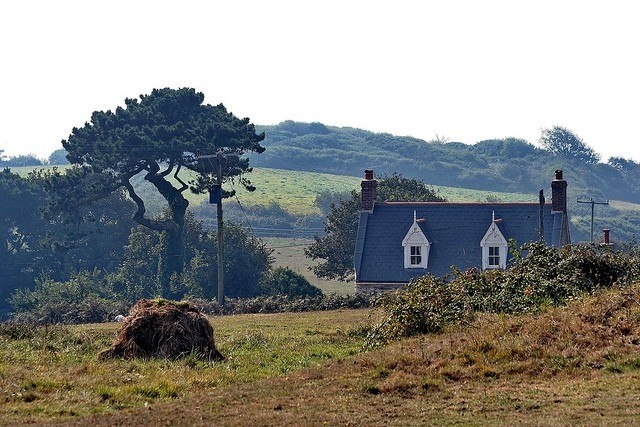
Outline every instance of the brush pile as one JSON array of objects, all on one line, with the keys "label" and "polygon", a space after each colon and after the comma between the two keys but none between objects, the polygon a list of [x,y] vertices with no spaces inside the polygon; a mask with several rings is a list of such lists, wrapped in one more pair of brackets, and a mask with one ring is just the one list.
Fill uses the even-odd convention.
[{"label": "brush pile", "polygon": [[129,315],[125,317],[116,339],[110,348],[102,351],[99,355],[99,359],[122,358],[126,359],[141,358],[158,358],[175,359],[186,356],[195,356],[209,360],[223,360],[224,358],[215,347],[213,329],[206,316],[201,313],[195,306],[187,302],[174,302],[161,300],[140,300],[131,309]]}]

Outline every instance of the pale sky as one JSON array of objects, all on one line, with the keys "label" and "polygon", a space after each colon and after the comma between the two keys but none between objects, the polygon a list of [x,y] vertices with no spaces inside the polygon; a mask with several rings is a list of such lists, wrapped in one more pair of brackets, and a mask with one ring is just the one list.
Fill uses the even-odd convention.
[{"label": "pale sky", "polygon": [[640,161],[639,111],[640,91],[640,3],[635,1],[513,0],[362,1],[240,0],[211,1],[83,0],[22,0],[3,2],[0,8],[0,148],[10,155],[33,154],[45,159],[75,127],[83,126],[94,110],[113,110],[129,99],[162,87],[191,87],[205,94],[207,104],[222,103],[238,117],[249,117],[254,124],[268,125],[290,120],[323,123],[330,126],[346,126],[430,140],[437,136],[471,144],[489,138],[519,137],[536,144],[541,129],[559,125],[572,130],[606,160],[613,155]]}]

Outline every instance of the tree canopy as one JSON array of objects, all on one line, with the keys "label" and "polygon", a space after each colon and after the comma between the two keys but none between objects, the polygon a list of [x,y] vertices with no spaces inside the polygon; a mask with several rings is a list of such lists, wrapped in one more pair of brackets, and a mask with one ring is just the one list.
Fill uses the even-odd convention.
[{"label": "tree canopy", "polygon": [[[68,160],[76,166],[75,171],[56,176],[50,187],[53,207],[60,209],[69,203],[82,204],[103,198],[119,188],[125,188],[137,207],[133,218],[138,224],[163,233],[161,261],[157,278],[162,281],[163,295],[170,297],[169,280],[172,275],[181,272],[184,266],[184,244],[182,232],[186,210],[189,203],[183,193],[189,189],[197,193],[205,192],[217,183],[216,176],[219,166],[214,155],[220,152],[227,161],[221,163],[223,180],[238,178],[239,183],[250,189],[252,183],[241,175],[251,171],[248,158],[240,157],[248,152],[264,152],[261,142],[265,134],[258,134],[248,118],[238,119],[221,104],[215,106],[204,104],[204,95],[190,88],[172,89],[154,89],[149,95],[141,95],[139,99],[125,99],[125,107],[119,107],[114,111],[95,111],[84,127],[74,128],[67,139],[62,141]],[[146,213],[145,202],[130,181],[138,174],[142,175],[167,202],[169,214],[161,218],[150,218]],[[182,173],[184,169],[191,171],[191,180]]]},{"label": "tree canopy", "polygon": [[571,131],[563,127],[555,126],[550,129],[542,129],[542,133],[539,141],[544,148],[559,156],[572,157],[577,158],[587,164],[596,164],[600,160],[600,156],[580,138]]}]

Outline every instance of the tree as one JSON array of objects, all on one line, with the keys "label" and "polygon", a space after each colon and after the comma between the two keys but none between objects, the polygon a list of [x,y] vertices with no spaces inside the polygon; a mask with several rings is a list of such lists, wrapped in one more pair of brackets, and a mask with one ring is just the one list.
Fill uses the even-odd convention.
[{"label": "tree", "polygon": [[69,162],[67,158],[67,154],[66,150],[62,149],[58,149],[53,152],[50,155],[48,159],[48,163],[51,165],[62,165],[69,164]]},{"label": "tree", "polygon": [[[305,256],[315,260],[321,259],[325,261],[310,268],[316,276],[329,279],[350,280],[353,274],[354,264],[354,255],[361,202],[359,193],[352,190],[350,199],[344,199],[337,203],[331,203],[330,213],[325,224],[323,236],[315,236],[314,241],[305,251]],[[377,189],[378,193],[378,199],[384,201],[432,201],[443,202],[447,200],[440,197],[434,189],[429,187],[421,180],[405,178],[400,174],[395,173],[391,176],[383,176],[379,181]]]},{"label": "tree", "polygon": [[42,161],[33,155],[32,154],[28,155],[22,155],[10,157],[5,157],[3,158],[0,154],[0,166],[21,167],[38,166],[42,166]]},{"label": "tree", "polygon": [[[185,242],[185,258],[187,266],[181,274],[174,274],[171,278],[169,286],[173,299],[180,299],[188,295],[200,298],[214,298],[217,292],[217,231],[207,231],[203,229],[201,221],[195,220],[192,213],[188,212],[185,218],[184,232]],[[272,261],[271,252],[261,240],[248,236],[241,227],[229,223],[225,225],[224,241],[225,249],[224,275],[225,279],[225,295],[229,297],[252,297],[260,292],[259,283],[263,276],[270,269]],[[141,298],[149,298],[156,297],[163,291],[153,279],[157,271],[157,265],[161,261],[160,244],[161,236],[148,228],[139,225],[131,233],[128,244],[125,248],[122,262],[116,273],[110,275],[110,282],[115,291],[131,302]]]},{"label": "tree", "polygon": [[558,126],[548,129],[542,129],[542,133],[539,142],[544,148],[559,156],[575,158],[587,164],[595,164],[599,162],[600,156],[592,148],[585,144],[583,140],[566,128]]},{"label": "tree", "polygon": [[36,186],[6,168],[0,171],[0,314],[8,310],[7,299],[16,288],[33,285],[34,277],[39,273],[34,270],[34,263],[39,259],[36,252],[39,248],[39,239],[45,232],[45,224],[41,219],[38,212],[44,193]]},{"label": "tree", "polygon": [[[217,184],[216,175],[219,165],[223,170],[223,181],[235,178],[250,191],[253,187],[243,174],[251,171],[248,158],[240,157],[250,151],[261,153],[265,149],[259,144],[264,138],[264,133],[258,135],[248,118],[238,119],[221,104],[214,106],[204,104],[204,95],[190,88],[174,89],[154,89],[150,95],[141,95],[139,99],[125,99],[125,108],[119,107],[114,111],[97,111],[92,114],[91,121],[80,128],[74,128],[68,139],[62,141],[68,160],[77,168],[72,172],[57,176],[49,186],[53,206],[59,209],[70,204],[86,204],[102,198],[120,188],[125,188],[137,207],[133,218],[138,224],[161,233],[161,256],[157,275],[164,296],[171,297],[169,286],[171,276],[182,273],[184,266],[184,249],[183,230],[188,201],[183,194],[189,188],[196,193],[203,193]],[[138,173],[142,175],[167,202],[169,214],[162,218],[149,218],[146,214],[145,202],[136,191],[131,181]],[[196,175],[187,185],[184,178],[183,169],[187,169]],[[220,165],[211,157],[219,151],[227,161]]]}]

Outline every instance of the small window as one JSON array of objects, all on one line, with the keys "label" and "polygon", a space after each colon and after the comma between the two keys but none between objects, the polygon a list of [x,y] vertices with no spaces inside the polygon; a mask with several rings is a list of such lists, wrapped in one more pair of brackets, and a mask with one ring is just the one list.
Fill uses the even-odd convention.
[{"label": "small window", "polygon": [[404,268],[419,269],[427,269],[430,248],[430,244],[423,232],[423,231],[419,223],[424,223],[424,219],[418,220],[416,212],[414,210],[413,223],[402,241],[403,253],[403,264]]},{"label": "small window", "polygon": [[497,224],[500,220],[496,220],[495,213],[492,213],[492,219],[490,225],[480,243],[482,250],[482,269],[502,269],[506,268],[508,249],[508,243]]},{"label": "small window", "polygon": [[498,268],[500,265],[500,249],[501,248],[492,246],[487,249],[489,249],[488,264],[489,268]]},{"label": "small window", "polygon": [[410,249],[410,264],[414,266],[421,265],[422,261],[421,250],[421,246],[411,246]]}]

